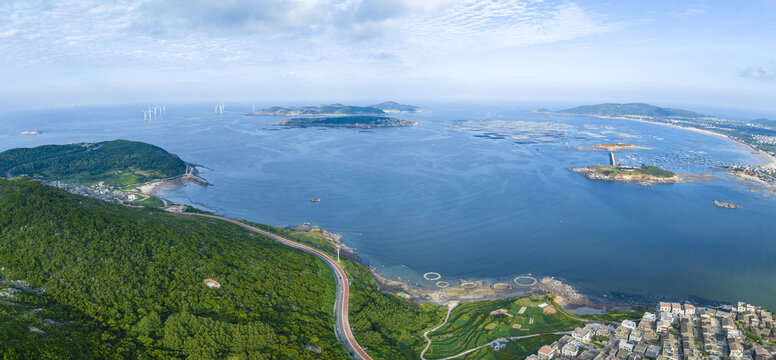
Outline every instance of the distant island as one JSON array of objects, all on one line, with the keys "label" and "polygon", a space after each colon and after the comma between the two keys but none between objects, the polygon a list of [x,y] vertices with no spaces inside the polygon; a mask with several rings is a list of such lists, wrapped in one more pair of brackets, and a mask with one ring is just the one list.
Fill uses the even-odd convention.
[{"label": "distant island", "polygon": [[387,101],[379,104],[370,105],[370,107],[376,108],[381,110],[385,112],[410,112],[412,113],[421,111],[419,110],[421,109],[417,106],[402,104],[395,102],[391,101]]},{"label": "distant island", "polygon": [[278,124],[283,126],[306,127],[318,126],[331,127],[375,128],[378,127],[393,127],[416,126],[419,122],[408,120],[400,119],[384,116],[339,116],[337,117],[298,118],[295,118],[280,121]]},{"label": "distant island", "polygon": [[676,183],[684,181],[683,177],[676,174],[670,171],[662,169],[656,166],[651,166],[643,165],[639,167],[620,165],[593,165],[588,167],[578,168],[569,168],[570,171],[579,173],[591,180],[616,181],[618,182],[637,183],[644,185],[650,185],[660,183]]},{"label": "distant island", "polygon": [[644,117],[667,118],[672,117],[679,118],[696,119],[705,118],[705,115],[686,110],[669,108],[664,108],[644,103],[630,103],[624,104],[608,103],[593,105],[586,105],[563,110],[555,111],[544,109],[537,110],[537,112],[573,115],[583,115],[609,117]]},{"label": "distant island", "polygon": [[401,104],[391,101],[369,106],[354,106],[339,104],[328,104],[313,106],[287,107],[281,107],[277,106],[253,111],[250,115],[292,116],[322,116],[363,115],[385,115],[389,112],[415,112],[419,111],[419,107],[410,105]]},{"label": "distant island", "polygon": [[591,146],[584,146],[570,147],[578,150],[588,150],[611,151],[615,151],[637,149],[651,149],[647,147],[636,146],[629,143],[608,143],[606,144],[598,144]]}]

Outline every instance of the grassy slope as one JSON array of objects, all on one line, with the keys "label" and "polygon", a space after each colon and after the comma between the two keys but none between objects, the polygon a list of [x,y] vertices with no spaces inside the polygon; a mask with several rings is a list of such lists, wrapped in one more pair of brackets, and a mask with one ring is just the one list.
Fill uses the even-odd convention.
[{"label": "grassy slope", "polygon": [[[569,330],[583,323],[570,318],[560,312],[553,314],[546,314],[537,305],[550,302],[547,298],[542,296],[532,296],[514,299],[504,299],[462,304],[453,311],[447,325],[430,334],[433,342],[426,355],[430,359],[436,359],[454,355],[487,343],[501,337],[518,336]],[[507,309],[511,317],[504,315],[493,316],[489,313],[499,309]],[[487,355],[490,350],[477,352],[483,356]],[[520,324],[522,328],[518,329],[511,328],[515,324]],[[519,314],[520,309],[525,305],[526,309],[523,314]],[[521,343],[528,340],[522,340],[514,343]],[[480,358],[471,355],[467,358]],[[528,349],[534,352],[533,346]],[[531,325],[531,318],[535,319]]]},{"label": "grassy slope", "polygon": [[[343,358],[344,352],[333,334],[333,281],[331,271],[318,259],[220,221],[169,214],[156,210],[132,209],[70,194],[29,180],[0,180],[0,264],[7,279],[25,280],[33,287],[45,289],[45,293],[31,303],[43,303],[60,318],[68,316],[77,320],[76,326],[85,328],[84,343],[99,337],[101,346],[94,349],[101,357],[132,358],[258,358]],[[67,345],[54,335],[50,343],[40,342],[31,350],[39,357]],[[25,321],[6,309],[0,315],[0,324],[17,324],[16,329],[24,329]],[[223,284],[222,289],[209,289],[201,283],[204,278],[214,278]],[[322,354],[304,348],[309,345],[321,348]],[[6,337],[13,328],[4,326]]]}]

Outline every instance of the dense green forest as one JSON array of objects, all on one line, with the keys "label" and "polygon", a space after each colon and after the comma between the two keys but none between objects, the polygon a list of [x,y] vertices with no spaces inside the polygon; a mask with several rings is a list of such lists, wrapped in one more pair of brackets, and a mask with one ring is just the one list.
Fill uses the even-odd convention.
[{"label": "dense green forest", "polygon": [[[171,214],[158,210],[129,208],[71,194],[23,177],[12,180],[0,180],[0,272],[1,281],[24,280],[30,288],[0,301],[0,353],[9,358],[178,358],[201,359],[231,358],[238,359],[330,359],[347,357],[333,332],[334,279],[330,270],[318,259],[222,221]],[[202,283],[208,277],[220,282],[221,288],[209,288]],[[0,290],[15,287],[4,283]],[[32,331],[33,327],[47,334]]]},{"label": "dense green forest", "polygon": [[176,156],[156,146],[144,143],[124,140],[115,140],[97,143],[58,145],[48,145],[32,148],[21,148],[8,150],[0,153],[0,172],[5,175],[15,176],[26,175],[50,181],[57,180],[70,183],[76,183],[88,185],[102,181],[114,185],[122,186],[185,174],[186,163]]}]

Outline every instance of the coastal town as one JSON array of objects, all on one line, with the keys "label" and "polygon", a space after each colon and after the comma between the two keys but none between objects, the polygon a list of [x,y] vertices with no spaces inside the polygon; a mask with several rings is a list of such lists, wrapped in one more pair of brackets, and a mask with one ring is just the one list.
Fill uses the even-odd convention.
[{"label": "coastal town", "polygon": [[46,185],[56,187],[65,190],[74,194],[85,196],[105,201],[121,204],[125,202],[129,202],[141,200],[145,196],[120,190],[115,186],[109,185],[104,182],[89,186],[74,184],[68,184],[57,181],[51,181],[49,182],[45,182]]},{"label": "coastal town", "polygon": [[[772,313],[763,308],[740,302],[733,306],[700,307],[689,303],[679,303],[659,302],[654,312],[645,312],[639,320],[624,320],[618,324],[591,322],[574,330],[551,344],[542,346],[537,353],[527,356],[528,360],[574,359],[587,360],[636,360],[647,359],[670,360],[716,359],[749,360],[772,360],[776,352],[776,327]],[[492,348],[497,351],[498,344]]]}]

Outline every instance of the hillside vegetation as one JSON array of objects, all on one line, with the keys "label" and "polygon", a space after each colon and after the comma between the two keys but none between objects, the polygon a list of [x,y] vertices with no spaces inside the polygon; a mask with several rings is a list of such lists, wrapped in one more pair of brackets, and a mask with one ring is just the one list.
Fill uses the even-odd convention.
[{"label": "hillside vegetation", "polygon": [[[347,356],[333,333],[334,280],[331,271],[319,259],[221,221],[177,215],[155,210],[129,208],[71,194],[25,178],[0,181],[0,264],[2,281],[23,280],[30,286],[3,284],[20,290],[15,296],[0,299],[0,352],[11,359],[78,358],[301,359],[338,359]],[[220,282],[221,288],[209,288],[202,283],[208,277]],[[33,326],[47,334],[31,331]]]},{"label": "hillside vegetation", "polygon": [[97,143],[58,145],[48,145],[31,148],[20,148],[8,150],[0,153],[0,172],[5,175],[16,176],[25,175],[50,181],[60,181],[88,185],[103,181],[112,185],[122,186],[181,175],[186,172],[186,163],[178,157],[156,146],[144,143],[124,140],[116,140]]}]

